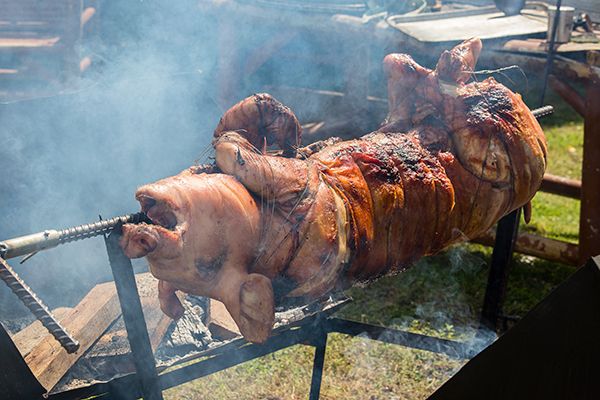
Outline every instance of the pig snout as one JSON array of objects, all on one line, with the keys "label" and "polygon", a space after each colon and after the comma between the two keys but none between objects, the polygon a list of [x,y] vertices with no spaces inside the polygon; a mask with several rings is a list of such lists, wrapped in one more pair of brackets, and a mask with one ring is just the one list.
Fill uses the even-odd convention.
[{"label": "pig snout", "polygon": [[141,224],[137,225],[131,224],[125,224],[122,229],[122,236],[120,240],[120,245],[125,254],[128,258],[138,258],[143,257],[155,250],[158,245],[159,240],[159,236],[155,229],[151,225]]}]

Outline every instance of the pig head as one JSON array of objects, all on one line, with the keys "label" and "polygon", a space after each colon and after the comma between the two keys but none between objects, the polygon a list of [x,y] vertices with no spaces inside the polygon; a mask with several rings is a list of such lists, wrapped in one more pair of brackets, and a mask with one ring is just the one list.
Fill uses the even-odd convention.
[{"label": "pig head", "polygon": [[120,244],[128,258],[146,257],[152,274],[159,279],[159,297],[162,311],[176,320],[183,314],[183,307],[175,294],[176,290],[217,299],[224,303],[246,339],[253,342],[263,342],[269,337],[274,321],[274,299],[271,280],[263,275],[250,272],[255,256],[260,234],[260,213],[256,202],[246,189],[233,177],[221,174],[205,174],[193,168],[179,174],[139,188],[135,195],[143,210],[154,224],[124,225]]}]

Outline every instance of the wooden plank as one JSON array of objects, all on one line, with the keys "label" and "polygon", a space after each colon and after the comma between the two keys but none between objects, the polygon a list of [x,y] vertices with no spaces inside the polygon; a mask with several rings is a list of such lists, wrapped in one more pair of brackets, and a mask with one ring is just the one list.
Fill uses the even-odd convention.
[{"label": "wooden plank", "polygon": [[0,48],[6,48],[10,49],[19,48],[36,48],[53,47],[60,39],[60,37],[52,37],[48,38],[0,38]]},{"label": "wooden plank", "polygon": [[[547,54],[548,48],[548,44],[545,39],[530,38],[526,39],[515,39],[507,41],[503,46],[503,49],[512,51],[539,54],[543,55]],[[570,41],[570,42],[558,44],[555,51],[557,53],[565,53],[580,52],[596,50],[600,50],[600,43],[578,42]],[[573,33],[572,40],[583,35],[581,34]]]},{"label": "wooden plank", "polygon": [[112,323],[118,316],[120,312],[120,307],[115,287],[113,281],[95,286],[84,298],[61,322],[67,331],[69,331],[80,344],[79,351],[69,355],[56,341],[53,337],[47,336],[29,352],[25,360],[36,377],[45,388],[50,390],[68,370]]},{"label": "wooden plank", "polygon": [[227,340],[232,339],[241,335],[237,325],[227,310],[224,304],[214,299],[210,299],[208,316],[206,324],[213,337],[220,340]]},{"label": "wooden plank", "polygon": [[0,322],[0,349],[3,349],[0,353],[0,364],[2,367],[0,374],[0,399],[41,399],[46,391],[37,381],[27,366],[21,355],[4,326]]},{"label": "wooden plank", "polygon": [[[539,57],[532,55],[521,53],[514,53],[506,51],[493,50],[483,51],[480,57],[480,63],[487,65],[507,66],[515,64],[524,69],[535,73],[539,72],[545,65],[546,60],[545,57]],[[591,81],[600,81],[600,68],[589,65],[579,62],[557,55],[554,60],[553,67],[553,73],[560,75],[562,79],[573,79],[581,82],[588,83]]]},{"label": "wooden plank", "polygon": [[[118,363],[129,362],[128,358],[131,354],[127,337],[127,333],[121,319],[114,325],[116,325],[98,339],[85,358],[92,362],[95,357],[111,358],[111,363]],[[153,351],[156,351],[170,324],[173,320],[164,314],[160,309],[157,296],[153,298],[142,298],[142,302],[143,310]],[[132,362],[130,371],[134,370]],[[124,370],[122,367],[118,369]],[[122,359],[122,356],[127,356]]]},{"label": "wooden plank", "polygon": [[[49,334],[47,330],[38,319],[14,335],[12,339],[19,350],[23,357],[26,357],[30,352],[43,338]],[[67,307],[62,307],[51,311],[57,320],[61,320],[70,313],[74,309]]]}]

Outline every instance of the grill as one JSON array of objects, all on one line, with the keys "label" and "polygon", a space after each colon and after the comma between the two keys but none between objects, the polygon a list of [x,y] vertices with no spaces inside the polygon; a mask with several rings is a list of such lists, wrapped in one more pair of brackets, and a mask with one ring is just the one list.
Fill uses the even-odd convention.
[{"label": "grill", "polygon": [[[64,389],[49,395],[49,399],[73,399],[104,395],[121,398],[161,399],[164,390],[297,344],[306,344],[316,347],[309,399],[319,399],[328,333],[342,333],[352,336],[363,335],[382,342],[435,352],[457,358],[468,359],[475,355],[472,344],[449,340],[337,318],[330,315],[348,302],[348,298],[334,297],[308,305],[278,313],[278,322],[270,339],[264,345],[249,344],[242,338],[206,344],[200,351],[180,357],[175,361],[157,367],[131,262],[124,254],[119,244],[120,228],[123,223],[152,223],[142,212],[62,230],[50,230],[0,242],[0,277],[43,324],[67,352],[76,352],[79,345],[50,312],[35,294],[14,272],[4,260],[24,255],[30,257],[39,251],[75,241],[103,235],[115,283],[132,360],[135,370],[104,382],[71,389]],[[501,306],[504,295],[508,265],[513,248],[520,211],[515,211],[501,220],[498,226],[482,319],[483,327],[496,328],[501,318]],[[0,343],[6,366],[11,365],[11,371],[0,385],[4,393],[2,398],[40,397],[46,392],[29,369],[8,335],[2,328]],[[537,118],[551,114],[553,110],[550,105],[532,111]],[[160,374],[167,366],[178,365],[187,363],[184,367]],[[433,398],[453,398],[444,396],[446,384]]]}]

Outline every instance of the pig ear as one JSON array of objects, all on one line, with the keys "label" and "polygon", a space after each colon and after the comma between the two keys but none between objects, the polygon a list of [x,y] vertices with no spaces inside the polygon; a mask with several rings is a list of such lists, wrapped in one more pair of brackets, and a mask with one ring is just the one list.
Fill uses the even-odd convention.
[{"label": "pig ear", "polygon": [[249,190],[265,200],[271,200],[283,203],[289,201],[296,202],[298,194],[304,191],[307,185],[308,167],[306,161],[290,158],[258,154],[246,139],[234,132],[228,132],[220,136],[215,143],[216,163],[222,172],[234,176]]},{"label": "pig ear", "polygon": [[452,49],[453,50],[443,52],[440,57],[436,67],[436,71],[440,79],[448,82],[465,83],[471,78],[476,64],[482,48],[482,43],[480,39],[476,38],[466,40]]},{"label": "pig ear", "polygon": [[242,334],[248,341],[256,343],[263,343],[269,337],[273,327],[274,321],[274,299],[271,281],[263,275],[257,274],[249,274],[241,284],[239,293],[240,309],[238,319],[234,318]]}]

